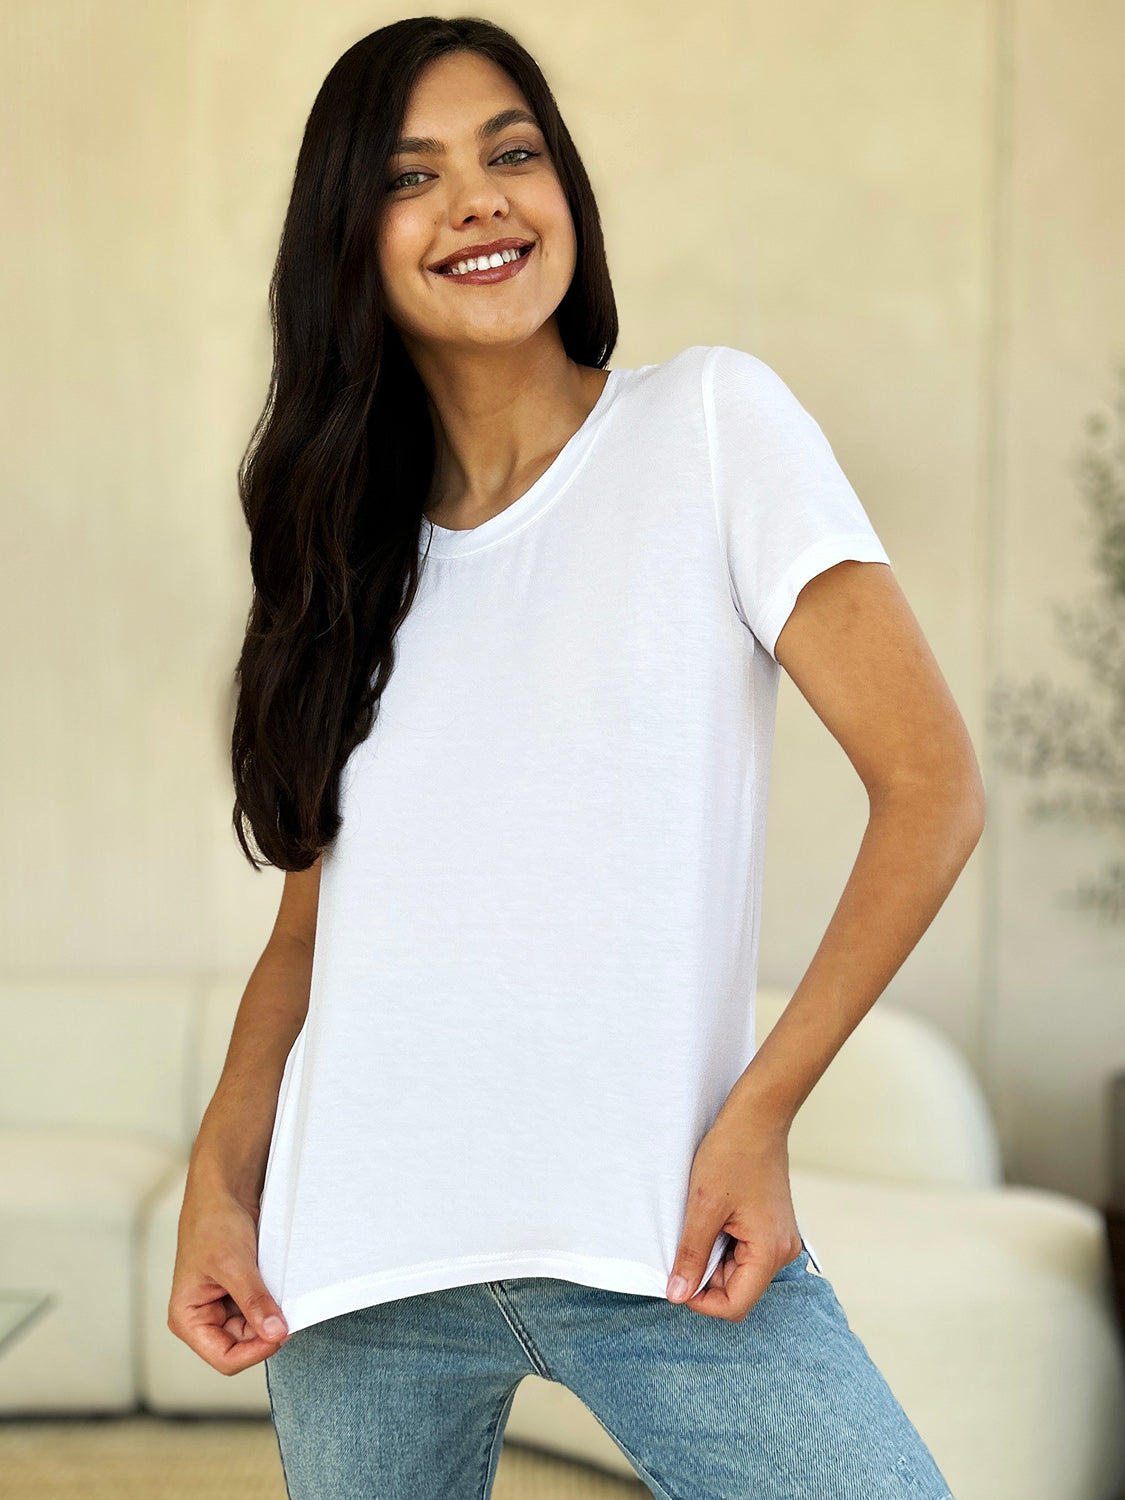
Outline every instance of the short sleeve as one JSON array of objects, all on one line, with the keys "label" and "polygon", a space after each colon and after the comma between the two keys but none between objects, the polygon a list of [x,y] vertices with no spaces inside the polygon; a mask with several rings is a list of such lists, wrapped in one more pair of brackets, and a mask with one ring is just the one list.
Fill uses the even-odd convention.
[{"label": "short sleeve", "polygon": [[844,559],[891,563],[857,495],[842,470],[823,431],[776,372],[758,357],[732,347],[712,346],[703,363],[703,394],[716,518],[738,615],[773,659],[775,643],[805,582]]}]

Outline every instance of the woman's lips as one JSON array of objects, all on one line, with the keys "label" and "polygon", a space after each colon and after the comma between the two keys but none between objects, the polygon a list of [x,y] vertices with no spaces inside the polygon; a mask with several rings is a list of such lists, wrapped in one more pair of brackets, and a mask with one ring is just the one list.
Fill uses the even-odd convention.
[{"label": "woman's lips", "polygon": [[489,284],[510,279],[519,273],[530,257],[536,247],[534,242],[530,249],[513,260],[505,263],[498,267],[490,267],[457,275],[447,271],[433,273],[448,282],[455,284]]}]

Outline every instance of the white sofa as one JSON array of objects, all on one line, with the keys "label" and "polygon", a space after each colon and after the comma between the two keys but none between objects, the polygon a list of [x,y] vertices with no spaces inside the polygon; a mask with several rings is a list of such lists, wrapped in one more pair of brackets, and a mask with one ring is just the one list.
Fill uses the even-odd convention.
[{"label": "white sofa", "polygon": [[[972,1071],[940,1031],[883,998],[853,1033],[799,1113],[790,1138],[791,1181],[797,1214],[850,1320],[935,1455],[959,1500],[1119,1500],[1125,1485],[1125,1362],[1112,1299],[1105,1230],[1097,1210],[1063,1194],[1003,1183],[994,1128]],[[121,1413],[143,1406],[160,1414],[269,1413],[263,1366],[224,1378],[193,1354],[165,1325],[190,1142],[218,1078],[245,977],[233,979],[50,983],[12,980],[0,988],[0,1291],[45,1291],[53,1303],[0,1353],[0,1413]],[[633,1475],[628,1461],[578,1398],[561,1386],[528,1375],[513,1402],[506,1437]],[[760,1038],[773,1026],[789,995],[764,989],[758,996]]]}]

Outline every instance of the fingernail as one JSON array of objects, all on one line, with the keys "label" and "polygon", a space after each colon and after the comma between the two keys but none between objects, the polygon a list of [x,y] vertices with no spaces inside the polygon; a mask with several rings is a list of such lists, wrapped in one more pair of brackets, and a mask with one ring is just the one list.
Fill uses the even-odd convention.
[{"label": "fingernail", "polygon": [[668,1284],[668,1298],[676,1302],[684,1299],[688,1291],[688,1282],[683,1276],[676,1274],[671,1277]]},{"label": "fingernail", "polygon": [[285,1332],[285,1326],[283,1320],[275,1316],[270,1316],[264,1320],[263,1326],[263,1330],[267,1337],[272,1339],[282,1337]]}]

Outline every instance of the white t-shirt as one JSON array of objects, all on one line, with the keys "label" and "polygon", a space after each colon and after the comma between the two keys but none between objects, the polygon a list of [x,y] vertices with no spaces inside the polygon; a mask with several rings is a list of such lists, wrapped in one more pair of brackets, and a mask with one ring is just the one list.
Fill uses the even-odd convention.
[{"label": "white t-shirt", "polygon": [[[348,1311],[421,1292],[491,1279],[543,1276],[663,1298],[682,1230],[694,1151],[755,1051],[755,995],[767,792],[779,672],[773,645],[804,583],[841,559],[891,562],[820,428],[777,374],[757,356],[726,346],[692,346],[660,364],[613,370],[594,408],[548,469],[514,504],[471,530],[422,525],[421,589],[396,638],[396,663],[371,731],[341,773],[342,828],[323,858],[309,1012],[285,1064],[262,1196],[258,1264],[292,1331]],[[705,1281],[730,1241],[717,1235]]]}]

